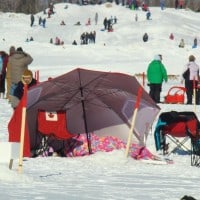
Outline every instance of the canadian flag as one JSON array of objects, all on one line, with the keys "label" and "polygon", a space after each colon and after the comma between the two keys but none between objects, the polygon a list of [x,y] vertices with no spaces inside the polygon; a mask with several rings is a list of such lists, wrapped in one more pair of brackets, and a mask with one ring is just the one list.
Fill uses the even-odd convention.
[{"label": "canadian flag", "polygon": [[58,117],[57,112],[45,112],[45,116],[47,121],[58,121]]},{"label": "canadian flag", "polygon": [[38,113],[38,130],[41,134],[48,135],[54,135],[56,138],[61,139],[67,139],[74,136],[67,130],[67,122],[66,115],[66,111],[64,111],[48,112],[43,110],[39,110]]}]

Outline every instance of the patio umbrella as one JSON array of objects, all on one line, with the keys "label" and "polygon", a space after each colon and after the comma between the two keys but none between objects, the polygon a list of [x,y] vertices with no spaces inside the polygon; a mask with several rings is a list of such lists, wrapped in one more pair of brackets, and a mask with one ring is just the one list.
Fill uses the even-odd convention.
[{"label": "patio umbrella", "polygon": [[[127,74],[89,70],[78,68],[63,75],[41,83],[28,91],[28,98],[27,113],[31,146],[34,147],[35,143],[34,144],[35,139],[37,122],[37,110],[42,109],[48,111],[55,111],[66,110],[67,122],[68,131],[75,134],[83,133],[87,133],[88,144],[90,141],[90,133],[108,127],[114,127],[118,125],[123,124],[130,128],[138,90],[141,86],[135,77]],[[150,97],[146,91],[143,91],[134,128],[134,133],[140,143],[144,143],[144,139],[148,133],[151,125],[159,111],[159,107],[155,103]],[[128,133],[121,133],[123,134],[128,136]],[[91,152],[90,145],[88,145],[90,152]]]}]

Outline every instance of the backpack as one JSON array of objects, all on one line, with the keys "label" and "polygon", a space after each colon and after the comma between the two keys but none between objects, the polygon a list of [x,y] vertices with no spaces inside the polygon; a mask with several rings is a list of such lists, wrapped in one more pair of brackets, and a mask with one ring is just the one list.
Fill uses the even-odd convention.
[{"label": "backpack", "polygon": [[0,74],[2,74],[3,66],[3,59],[1,55],[0,56]]},{"label": "backpack", "polygon": [[190,73],[190,69],[188,68],[182,75],[185,80],[189,80]]}]

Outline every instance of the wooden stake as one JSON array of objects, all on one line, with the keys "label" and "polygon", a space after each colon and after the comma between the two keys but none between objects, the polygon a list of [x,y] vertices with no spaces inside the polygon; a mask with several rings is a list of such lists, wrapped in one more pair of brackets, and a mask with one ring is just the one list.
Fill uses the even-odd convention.
[{"label": "wooden stake", "polygon": [[24,93],[22,99],[21,98],[22,104],[22,118],[21,125],[20,140],[20,145],[19,160],[18,171],[21,172],[22,172],[23,159],[24,145],[25,133],[26,117],[26,112],[27,96],[27,84],[24,84]]},{"label": "wooden stake", "polygon": [[132,138],[132,136],[135,124],[137,114],[140,102],[141,96],[142,96],[142,92],[143,88],[141,86],[138,90],[137,101],[136,99],[135,107],[132,120],[131,127],[130,129],[128,138],[126,147],[126,151],[125,154],[127,158],[128,156],[130,147]]},{"label": "wooden stake", "polygon": [[23,159],[24,143],[25,131],[26,111],[26,107],[23,107],[22,110],[22,119],[21,128],[20,141],[20,145],[19,160],[18,171],[21,172],[22,172]]},{"label": "wooden stake", "polygon": [[128,156],[130,147],[133,133],[134,128],[137,114],[138,110],[137,107],[134,111],[132,122],[131,127],[129,131],[129,133],[126,147],[126,151],[125,154],[127,158]]}]

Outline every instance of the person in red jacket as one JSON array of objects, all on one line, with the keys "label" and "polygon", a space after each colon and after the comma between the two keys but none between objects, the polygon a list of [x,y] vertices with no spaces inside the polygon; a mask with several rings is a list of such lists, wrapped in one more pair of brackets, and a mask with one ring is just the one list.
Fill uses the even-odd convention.
[{"label": "person in red jacket", "polygon": [[179,8],[182,9],[184,5],[184,0],[179,0]]}]

